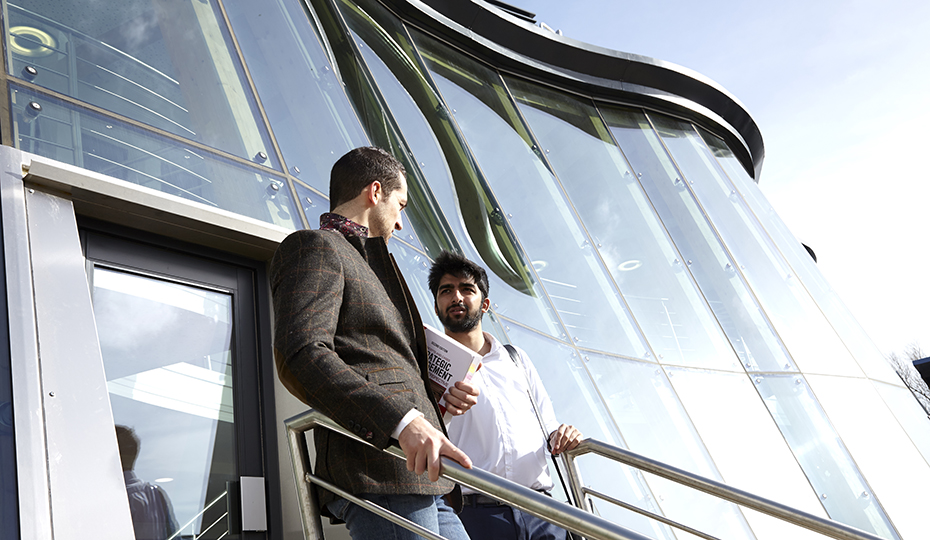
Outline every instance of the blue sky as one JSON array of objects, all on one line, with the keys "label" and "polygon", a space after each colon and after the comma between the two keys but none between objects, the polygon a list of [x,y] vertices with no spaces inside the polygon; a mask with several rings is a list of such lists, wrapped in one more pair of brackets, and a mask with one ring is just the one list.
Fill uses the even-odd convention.
[{"label": "blue sky", "polygon": [[883,354],[900,351],[915,342],[930,356],[930,170],[926,164],[930,108],[930,1],[807,1],[763,2],[654,0],[650,2],[622,2],[615,0],[509,0],[568,37],[608,48],[657,58],[689,68],[717,82],[743,103],[761,128],[767,153],[758,184],[796,236],[816,249],[820,269]]}]

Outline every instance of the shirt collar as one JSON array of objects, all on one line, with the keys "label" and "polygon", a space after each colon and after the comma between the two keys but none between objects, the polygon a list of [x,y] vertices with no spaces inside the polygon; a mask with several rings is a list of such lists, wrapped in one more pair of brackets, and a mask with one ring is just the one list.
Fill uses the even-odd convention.
[{"label": "shirt collar", "polygon": [[320,230],[333,230],[338,232],[345,236],[357,236],[363,238],[368,238],[369,234],[368,227],[361,225],[338,214],[332,213],[323,213],[320,218]]}]

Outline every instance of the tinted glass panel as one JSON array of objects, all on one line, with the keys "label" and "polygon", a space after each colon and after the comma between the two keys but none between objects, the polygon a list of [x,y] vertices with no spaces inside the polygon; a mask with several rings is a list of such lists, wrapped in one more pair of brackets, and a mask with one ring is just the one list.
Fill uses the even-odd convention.
[{"label": "tinted glass panel", "polygon": [[[101,1],[97,0],[31,0],[7,2],[12,45],[9,50],[12,74],[32,80],[37,84],[180,136],[274,167],[278,164],[230,39],[215,2],[148,0]],[[32,66],[38,74],[30,77],[23,69]]]},{"label": "tinted glass panel", "polygon": [[234,404],[233,400],[232,295],[96,266],[93,273],[93,297],[96,321],[112,408],[131,508],[134,499],[148,502],[133,515],[137,538],[193,537],[217,540],[229,533],[224,516],[227,506],[227,482],[237,480]]},{"label": "tinted glass panel", "polygon": [[723,369],[740,369],[737,361],[704,300],[691,278],[653,209],[594,107],[592,103],[509,78],[508,83],[529,125],[595,243],[596,248],[660,362]]},{"label": "tinted glass panel", "polygon": [[[14,133],[16,148],[68,163],[152,189],[292,229],[300,223],[283,179],[264,174],[261,168],[250,168],[207,153],[197,148],[181,145],[174,141],[31,91],[11,85],[11,107],[14,111]],[[34,118],[24,113],[32,102],[40,104],[42,113]]]}]

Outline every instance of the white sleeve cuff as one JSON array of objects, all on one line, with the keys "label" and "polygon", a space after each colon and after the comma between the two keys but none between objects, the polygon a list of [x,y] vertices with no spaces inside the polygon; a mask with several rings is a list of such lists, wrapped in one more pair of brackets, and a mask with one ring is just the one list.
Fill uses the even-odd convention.
[{"label": "white sleeve cuff", "polygon": [[423,416],[423,413],[419,411],[414,408],[409,411],[401,420],[393,431],[391,436],[395,439],[399,439],[400,433],[414,420],[419,417]]}]

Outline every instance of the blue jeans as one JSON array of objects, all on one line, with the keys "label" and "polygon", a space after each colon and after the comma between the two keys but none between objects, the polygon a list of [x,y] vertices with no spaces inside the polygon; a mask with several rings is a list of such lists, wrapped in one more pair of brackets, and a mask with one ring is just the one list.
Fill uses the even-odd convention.
[{"label": "blue jeans", "polygon": [[[470,540],[461,522],[454,512],[440,496],[422,495],[395,495],[361,494],[358,497],[372,502],[406,518],[450,540]],[[326,506],[334,516],[346,522],[352,540],[423,540],[421,536],[381,517],[341,497]]]},{"label": "blue jeans", "polygon": [[568,537],[566,531],[533,515],[505,505],[473,505],[466,502],[465,506],[459,516],[469,535],[474,539],[513,540],[564,540]]}]

